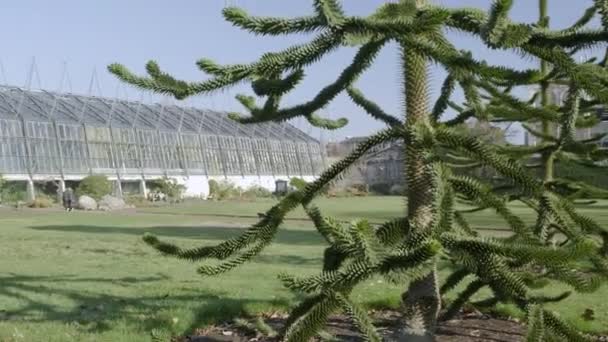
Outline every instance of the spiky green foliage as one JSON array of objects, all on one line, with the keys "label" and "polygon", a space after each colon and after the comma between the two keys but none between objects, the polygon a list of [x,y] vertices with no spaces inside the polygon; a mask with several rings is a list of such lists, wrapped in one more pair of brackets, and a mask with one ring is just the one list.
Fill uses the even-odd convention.
[{"label": "spiky green foliage", "polygon": [[353,101],[355,103],[366,111],[369,115],[378,120],[384,121],[387,125],[392,126],[402,125],[403,124],[400,120],[393,116],[387,113],[383,110],[375,103],[369,100],[364,96],[362,92],[355,88],[351,86],[347,88],[347,92],[349,96]]},{"label": "spiky green foliage", "polygon": [[453,75],[448,75],[444,81],[441,89],[441,93],[434,106],[432,112],[432,116],[435,121],[438,121],[449,105],[449,100],[452,95],[455,88],[455,81]]},{"label": "spiky green foliage", "polygon": [[348,299],[343,296],[339,296],[342,308],[351,318],[355,324],[357,328],[361,331],[363,336],[365,336],[366,340],[373,342],[377,342],[382,341],[381,337],[378,333],[373,325],[373,323],[366,311],[357,304]]},{"label": "spiky green foliage", "polygon": [[[595,168],[606,157],[599,157],[597,139],[576,140],[576,129],[593,126],[597,121],[593,112],[598,104],[605,103],[605,81],[601,81],[606,72],[602,62],[598,63],[592,59],[579,64],[574,63],[571,55],[587,48],[604,39],[599,37],[606,35],[605,26],[603,30],[589,29],[585,27],[598,13],[603,20],[605,11],[604,1],[596,1],[592,7],[588,8],[576,22],[568,28],[560,31],[549,31],[546,13],[541,13],[539,21],[536,26],[544,32],[545,37],[535,34],[531,37],[530,42],[520,47],[525,52],[540,58],[542,78],[539,82],[538,90],[529,102],[524,102],[486,82],[479,85],[491,95],[490,115],[497,121],[519,121],[529,134],[541,142],[535,147],[508,147],[502,151],[511,158],[524,159],[539,159],[535,166],[543,176],[543,193],[540,198],[539,206],[535,206],[529,201],[524,203],[530,204],[537,213],[537,219],[534,231],[539,238],[546,241],[558,232],[567,236],[574,234],[573,229],[584,229],[584,223],[575,219],[579,214],[569,210],[573,205],[555,198],[556,194],[566,197],[571,201],[588,196],[600,195],[603,191],[586,184],[584,180],[575,180],[555,179],[554,164],[563,161],[573,161],[586,167]],[[498,20],[507,8],[508,2],[497,1],[489,17],[478,11],[457,11],[456,16],[467,16],[467,25],[454,25],[466,31],[476,31],[484,29],[483,23],[486,17],[489,22]],[[549,98],[549,86],[560,86],[567,88],[567,95],[563,104]],[[578,78],[587,72],[596,73],[595,80],[581,82]],[[603,239],[604,231],[597,228],[591,233]],[[552,51],[539,52],[539,46],[553,46]],[[547,1],[543,0],[544,4],[541,8],[546,11]],[[593,222],[592,218],[585,218],[583,222]],[[530,46],[531,41],[540,45]],[[590,84],[597,81],[596,85]]]},{"label": "spiky green foliage", "polygon": [[544,324],[543,311],[539,305],[530,305],[528,312],[528,325],[529,323],[528,331],[527,342],[540,342],[544,341]]},{"label": "spiky green foliage", "polygon": [[[568,160],[593,168],[608,155],[596,147],[598,139],[576,140],[576,128],[592,126],[596,121],[589,114],[596,105],[608,102],[607,58],[576,63],[574,54],[608,42],[608,7],[605,0],[597,0],[575,23],[563,30],[551,31],[544,13],[538,23],[515,23],[508,17],[513,0],[495,0],[488,13],[474,9],[447,9],[422,0],[404,0],[384,4],[368,17],[348,16],[337,0],[313,0],[314,15],[294,18],[254,17],[237,8],[225,8],[224,17],[234,25],[258,35],[316,34],[311,41],[279,51],[266,53],[252,64],[222,65],[203,58],[196,64],[212,78],[201,82],[187,82],[175,79],[153,62],[147,63],[147,77],[135,75],[119,63],[108,67],[118,78],[135,86],[181,98],[218,91],[247,81],[256,97],[242,94],[236,96],[248,115],[233,113],[229,116],[242,124],[289,120],[302,116],[314,126],[335,130],[347,124],[346,119],[330,120],[316,115],[343,91],[366,113],[390,127],[366,139],[354,152],[328,169],[304,188],[287,196],[267,212],[260,221],[236,237],[214,246],[184,249],[147,234],[143,240],[166,255],[196,261],[215,258],[221,263],[198,268],[206,276],[226,272],[255,257],[272,242],[287,213],[301,205],[327,243],[322,272],[304,279],[282,274],[279,279],[290,289],[307,295],[292,311],[282,337],[288,341],[307,341],[320,333],[329,315],[340,311],[347,314],[366,339],[377,342],[381,338],[367,313],[349,298],[353,288],[373,277],[384,277],[393,282],[411,282],[404,298],[404,339],[432,340],[437,320],[450,318],[482,288],[489,288],[494,296],[475,304],[482,306],[513,302],[528,315],[530,342],[557,336],[575,341],[587,338],[541,306],[545,303],[565,299],[569,292],[553,297],[538,296],[531,291],[555,281],[570,285],[577,292],[594,291],[608,275],[608,261],[601,255],[608,250],[608,231],[576,211],[573,202],[585,193],[596,193],[600,190],[554,177],[548,166],[557,160]],[[311,202],[320,192],[343,175],[345,171],[378,144],[399,139],[404,143],[407,163],[408,207],[405,216],[375,227],[363,219],[346,225],[323,215]],[[357,90],[354,84],[373,63],[381,48],[395,41],[401,54],[405,112],[402,117],[391,116]],[[324,87],[311,100],[285,108],[281,100],[304,80],[306,68],[342,46],[356,47],[357,54],[332,83]],[[446,28],[459,30],[475,36],[492,49],[511,50],[543,61],[540,69],[518,70],[477,60],[471,51],[462,51],[442,35]],[[535,147],[501,146],[461,132],[455,128],[471,119],[489,122],[517,122],[542,142]],[[488,209],[495,210],[514,234],[502,239],[480,239],[466,221],[467,213]],[[433,107],[428,104],[429,88],[427,70],[429,61],[442,66],[448,73]],[[538,215],[535,225],[529,227],[507,207],[515,199],[529,205]],[[569,97],[563,104],[547,102],[547,89],[552,83],[569,86]],[[501,184],[491,184],[486,180],[456,171],[489,168],[499,175]],[[455,270],[441,287],[437,282],[436,272],[438,259],[448,259]],[[464,282],[468,284],[439,318],[440,297]],[[511,92],[518,86],[540,85],[540,90],[530,99],[520,99]],[[598,14],[604,25],[603,30],[586,27]],[[458,86],[466,101],[457,105],[452,98]],[[441,121],[448,108],[457,112],[456,117]],[[532,172],[540,166],[545,171],[542,179]],[[471,209],[457,210],[457,203],[472,205]],[[552,125],[561,129],[557,135],[546,128]],[[540,162],[527,162],[533,156],[540,156]],[[597,237],[603,238],[604,246],[595,243]]]}]

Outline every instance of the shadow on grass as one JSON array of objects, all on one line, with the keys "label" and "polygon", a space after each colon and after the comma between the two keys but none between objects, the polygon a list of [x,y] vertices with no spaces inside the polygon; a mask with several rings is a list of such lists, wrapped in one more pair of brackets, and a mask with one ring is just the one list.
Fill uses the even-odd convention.
[{"label": "shadow on grass", "polygon": [[385,222],[399,217],[399,213],[389,209],[385,209],[374,207],[365,208],[349,211],[348,210],[340,211],[338,215],[339,218],[351,220],[356,219],[365,219],[381,224]]},{"label": "shadow on grass", "polygon": [[255,257],[251,262],[262,264],[284,265],[285,267],[302,266],[322,266],[322,256],[319,252],[317,257],[305,257],[294,255],[260,255]]},{"label": "shadow on grass", "polygon": [[[174,334],[186,335],[203,326],[250,314],[247,308],[252,305],[273,308],[286,308],[290,303],[288,299],[258,300],[254,299],[232,298],[224,293],[199,290],[177,295],[165,294],[132,297],[115,295],[94,291],[96,285],[108,284],[129,286],[141,283],[167,280],[168,276],[161,274],[152,277],[100,278],[89,278],[70,275],[54,276],[30,276],[11,273],[0,277],[0,296],[19,301],[19,306],[11,310],[0,310],[0,321],[19,321],[33,323],[54,322],[64,324],[77,324],[80,328],[92,333],[106,331],[119,321],[124,322],[138,331],[149,333],[155,329],[167,330]],[[194,317],[186,329],[176,332],[174,318],[168,313],[175,308],[192,307]],[[51,304],[59,298],[73,302],[72,308]],[[70,289],[75,284],[89,284],[93,285],[82,289]],[[198,307],[192,303],[201,303]]]},{"label": "shadow on grass", "polygon": [[[296,255],[281,255],[274,254],[270,255],[258,255],[250,262],[261,264],[284,265],[287,267],[292,266],[297,266],[322,265],[322,256],[314,257],[304,257]],[[142,252],[127,252],[115,249],[97,248],[92,249],[84,249],[83,251],[96,254],[109,255],[115,256],[118,255],[129,257],[134,256],[140,257],[149,254]]]},{"label": "shadow on grass", "polygon": [[[141,236],[145,233],[151,233],[160,237],[183,238],[206,240],[225,240],[242,234],[245,230],[244,228],[224,227],[217,227],[175,226],[131,227],[101,226],[97,225],[48,225],[44,226],[29,226],[30,229],[41,231],[54,231],[74,233],[109,234],[121,234]],[[310,245],[314,246],[323,244],[325,240],[314,230],[293,230],[281,229],[277,235],[276,242],[281,244],[300,245]]]},{"label": "shadow on grass", "polygon": [[[256,221],[259,220],[259,216],[254,213],[252,214],[236,214],[206,213],[202,213],[194,211],[173,211],[151,210],[148,211],[144,210],[143,211],[139,210],[138,214],[164,215],[175,216],[189,216],[208,217],[206,218],[215,217],[219,218],[242,219],[252,219]],[[305,216],[288,216],[283,219],[286,221],[299,221],[310,222],[309,218]],[[262,212],[266,212],[263,209]]]}]

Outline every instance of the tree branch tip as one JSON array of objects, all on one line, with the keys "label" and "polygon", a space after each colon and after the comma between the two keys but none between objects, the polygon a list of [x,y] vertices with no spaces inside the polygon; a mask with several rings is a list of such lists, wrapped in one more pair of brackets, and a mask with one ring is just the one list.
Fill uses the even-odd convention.
[{"label": "tree branch tip", "polygon": [[143,241],[149,245],[156,245],[159,243],[159,239],[154,235],[150,233],[145,233],[142,238]]}]

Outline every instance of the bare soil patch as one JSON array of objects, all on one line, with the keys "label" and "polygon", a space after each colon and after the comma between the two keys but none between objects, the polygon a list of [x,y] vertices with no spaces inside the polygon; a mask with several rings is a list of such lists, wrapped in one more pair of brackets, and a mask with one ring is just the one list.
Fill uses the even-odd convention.
[{"label": "bare soil patch", "polygon": [[[454,319],[442,323],[437,332],[436,341],[441,342],[517,342],[525,340],[525,326],[516,321],[494,318],[478,313],[463,313]],[[268,342],[278,342],[279,338],[264,336],[258,332],[246,329],[232,321],[200,330],[193,336],[186,336],[175,338],[173,342],[243,342],[247,341]],[[335,316],[330,319],[325,330],[339,341],[354,342],[363,341],[349,319],[343,316]],[[398,313],[391,311],[382,311],[373,313],[379,333],[383,336],[385,341],[397,341],[398,326],[394,323],[398,321]],[[264,319],[265,323],[272,327],[276,331],[280,331],[285,322],[286,316],[273,315]]]}]

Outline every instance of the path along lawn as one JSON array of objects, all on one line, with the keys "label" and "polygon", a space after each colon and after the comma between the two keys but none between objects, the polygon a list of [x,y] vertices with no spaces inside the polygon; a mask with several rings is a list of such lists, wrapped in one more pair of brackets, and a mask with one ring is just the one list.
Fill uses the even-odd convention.
[{"label": "path along lawn", "polygon": [[[325,244],[299,212],[294,213],[272,246],[253,262],[221,277],[204,278],[196,274],[196,264],[162,257],[141,242],[142,233],[151,232],[186,246],[217,243],[242,231],[243,226],[254,221],[256,214],[267,208],[272,202],[251,203],[233,202],[190,202],[175,207],[145,208],[136,212],[104,213],[65,212],[54,210],[0,210],[0,341],[150,341],[151,332],[164,335],[188,333],[207,324],[245,314],[284,309],[293,303],[294,297],[280,285],[276,278],[277,273],[309,274],[319,270],[321,251]],[[370,198],[327,199],[320,202],[326,213],[344,219],[366,217],[375,223],[402,213],[402,198]],[[596,294],[585,296],[575,295],[553,308],[566,318],[591,331],[606,332],[608,325],[608,288],[603,287]],[[376,279],[360,287],[354,295],[359,301],[370,306],[395,306],[398,302],[401,289]],[[492,234],[504,224],[490,213],[478,213],[470,218],[474,226]],[[587,213],[604,224],[608,223],[604,202]],[[580,316],[588,308],[595,310],[596,320],[584,321]],[[529,220],[533,219],[531,212],[515,208]],[[551,288],[553,294],[559,293],[565,288]]]}]

